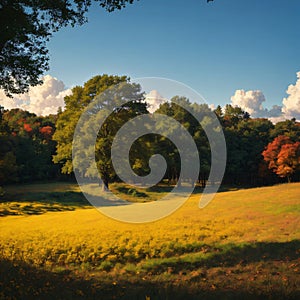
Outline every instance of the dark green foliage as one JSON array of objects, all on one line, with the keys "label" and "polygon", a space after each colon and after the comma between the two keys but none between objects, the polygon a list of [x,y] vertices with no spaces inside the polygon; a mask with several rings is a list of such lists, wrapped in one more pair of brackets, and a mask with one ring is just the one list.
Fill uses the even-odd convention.
[{"label": "dark green foliage", "polygon": [[[227,146],[228,160],[224,182],[242,185],[253,185],[251,186],[259,185],[263,179],[259,173],[260,165],[263,162],[261,153],[264,149],[270,140],[270,131],[274,126],[268,119],[252,119],[242,119],[236,123],[224,126],[224,130]],[[263,177],[267,174],[263,174]]]},{"label": "dark green foliage", "polygon": [[37,1],[29,0],[16,1],[12,0],[2,0],[0,6],[0,88],[4,90],[9,97],[13,93],[23,93],[28,91],[29,86],[34,86],[41,83],[40,77],[49,67],[48,61],[49,59],[47,46],[47,42],[53,33],[63,27],[69,25],[73,26],[77,25],[81,25],[87,21],[86,14],[89,8],[93,2],[98,2],[100,6],[110,12],[118,9],[122,9],[127,3],[133,3],[134,0],[63,0],[41,0]]},{"label": "dark green foliage", "polygon": [[[62,165],[62,173],[69,174],[73,173],[72,156],[72,142],[76,126],[83,111],[91,104],[89,108],[89,124],[85,123],[80,130],[84,138],[79,140],[81,152],[79,159],[76,163],[76,169],[85,176],[91,178],[97,178],[96,170],[90,168],[91,164],[87,164],[90,148],[85,146],[92,141],[94,132],[91,128],[96,128],[98,123],[101,122],[101,111],[109,110],[113,106],[112,112],[106,119],[97,135],[97,140],[95,148],[95,154],[98,170],[106,188],[109,183],[117,179],[111,160],[111,146],[115,135],[125,122],[140,114],[147,113],[146,104],[142,102],[143,98],[143,94],[140,90],[140,86],[129,83],[129,79],[125,76],[109,76],[105,74],[101,76],[96,76],[85,83],[83,87],[76,87],[72,89],[73,94],[65,98],[66,108],[58,117],[56,125],[56,131],[53,137],[57,144],[57,152],[53,159],[54,162]],[[112,91],[117,104],[110,103],[107,99],[112,100],[111,95]]]},{"label": "dark green foliage", "polygon": [[34,114],[18,109],[13,109],[9,111],[2,111],[0,122],[0,185],[15,182],[25,182],[37,180],[42,180],[56,178],[59,173],[59,167],[52,164],[52,156],[55,151],[55,147],[56,143],[51,139],[55,129],[55,116],[42,117],[38,117]]}]

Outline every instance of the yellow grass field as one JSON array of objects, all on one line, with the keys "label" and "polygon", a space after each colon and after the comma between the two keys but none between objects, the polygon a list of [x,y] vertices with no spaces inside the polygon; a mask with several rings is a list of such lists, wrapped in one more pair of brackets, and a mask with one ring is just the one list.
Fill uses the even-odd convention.
[{"label": "yellow grass field", "polygon": [[[296,299],[300,294],[300,183],[294,183],[261,188],[238,190],[218,193],[212,202],[202,210],[198,208],[199,194],[195,194],[177,211],[170,216],[156,222],[143,224],[127,224],[110,219],[94,208],[86,209],[75,207],[73,211],[48,212],[38,215],[5,216],[0,218],[0,232],[1,236],[0,255],[2,266],[0,281],[0,299],[26,299],[33,295],[42,299],[49,299],[62,288],[59,282],[64,282],[66,294],[62,294],[62,299],[133,299],[188,299],[209,299],[241,297],[245,299],[252,299],[284,297],[288,299]],[[33,281],[27,282],[30,275]],[[51,183],[46,188],[51,189]]]}]

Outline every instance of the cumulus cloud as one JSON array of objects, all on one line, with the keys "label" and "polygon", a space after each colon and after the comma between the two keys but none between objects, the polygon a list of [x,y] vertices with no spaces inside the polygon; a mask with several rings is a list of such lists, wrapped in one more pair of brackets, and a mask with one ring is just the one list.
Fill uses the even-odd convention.
[{"label": "cumulus cloud", "polygon": [[293,85],[294,84],[289,85],[289,86],[286,92],[289,96],[285,98],[283,100],[283,106],[282,111],[284,115],[287,119],[295,118],[300,121],[300,72],[298,72],[297,75],[297,80],[295,84]]},{"label": "cumulus cloud", "polygon": [[153,90],[149,92],[151,93],[145,95],[145,100],[148,104],[149,105],[148,108],[149,112],[152,113],[158,109],[160,105],[161,104],[167,101],[168,100],[162,97],[157,90]]},{"label": "cumulus cloud", "polygon": [[24,94],[16,95],[12,98],[8,98],[2,90],[0,90],[0,104],[6,109],[18,108],[32,112],[38,115],[43,115],[56,114],[59,107],[64,108],[64,97],[71,94],[71,89],[66,89],[64,83],[56,78],[49,75],[43,76],[43,84],[35,87],[31,87],[28,93]]},{"label": "cumulus cloud", "polygon": [[247,91],[243,90],[236,90],[235,94],[231,98],[231,103],[233,106],[237,106],[241,107],[244,111],[248,112],[252,117],[266,117],[269,113],[269,111],[263,107],[263,102],[267,101],[266,100],[264,95],[261,91],[257,90],[251,90]]},{"label": "cumulus cloud", "polygon": [[264,95],[262,91],[256,90],[251,90],[247,91],[241,90],[236,90],[235,94],[231,98],[231,104],[234,106],[239,106],[245,111],[249,113],[251,117],[256,118],[266,118],[270,119],[274,124],[280,121],[284,121],[285,119],[289,118],[283,111],[284,106],[273,105],[271,109],[264,108],[263,104],[266,100]]},{"label": "cumulus cloud", "polygon": [[265,102],[265,98],[262,92],[257,90],[256,91],[250,90],[251,91],[237,90],[231,98],[231,104],[235,106],[240,106],[244,110],[248,112],[252,117],[261,117],[268,118],[274,123],[288,119],[294,118],[299,121],[300,119],[300,72],[297,72],[297,78],[296,83],[289,86],[286,92],[288,96],[282,100],[282,106],[274,105],[271,109],[267,109],[263,107],[263,102]]}]

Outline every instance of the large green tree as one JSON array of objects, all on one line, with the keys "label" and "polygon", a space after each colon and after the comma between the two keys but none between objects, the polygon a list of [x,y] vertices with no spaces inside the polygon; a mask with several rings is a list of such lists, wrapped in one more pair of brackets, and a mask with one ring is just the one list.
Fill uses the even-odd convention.
[{"label": "large green tree", "polygon": [[93,2],[97,2],[105,9],[110,12],[116,9],[121,9],[128,3],[133,3],[134,0],[49,0],[23,0],[19,1],[11,0],[0,0],[0,86],[6,93],[9,97],[13,93],[23,93],[27,91],[29,87],[41,83],[40,77],[49,67],[48,63],[49,57],[46,43],[54,32],[67,25],[81,25],[87,21],[86,13]]},{"label": "large green tree", "polygon": [[[73,93],[65,98],[66,109],[59,114],[56,126],[56,131],[53,138],[57,143],[57,153],[53,158],[53,162],[62,164],[62,172],[68,174],[72,174],[74,163],[78,172],[84,176],[92,178],[97,178],[99,173],[106,187],[109,182],[116,177],[111,160],[111,149],[113,138],[121,126],[131,118],[140,114],[147,113],[146,104],[142,101],[144,98],[139,85],[129,83],[129,78],[125,76],[113,76],[103,75],[94,77],[85,83],[83,87],[75,87],[72,91]],[[82,127],[78,129],[82,136],[76,140],[76,145],[80,152],[76,157],[76,161],[72,161],[72,147],[74,132],[80,117],[86,108],[88,111],[88,121],[82,123]],[[97,139],[96,146],[93,142],[93,136],[97,127],[103,118],[107,120],[102,124],[100,131],[96,133]],[[97,171],[88,158],[96,154]],[[108,110],[114,112],[108,116],[105,115]]]},{"label": "large green tree", "polygon": [[[244,119],[242,118],[236,122],[236,121],[230,126],[225,126],[224,129],[227,145],[227,165],[225,177],[226,182],[242,185],[257,185],[261,179],[258,175],[258,172],[262,158],[261,153],[270,140],[270,132],[274,126],[268,119],[249,119],[251,118]],[[226,118],[225,124],[230,124]]]},{"label": "large green tree", "polygon": [[[112,161],[112,145],[117,133],[125,123],[136,116],[148,113],[146,107],[143,94],[139,85],[127,82],[123,82],[110,88],[102,94],[96,96],[92,104],[92,110],[89,106],[88,121],[83,123],[83,126],[79,123],[80,138],[74,141],[73,144],[79,142],[78,147],[80,154],[76,156],[76,160],[73,159],[73,167],[77,168],[83,175],[92,178],[98,178],[98,172],[102,180],[104,189],[108,188],[110,182],[118,180]],[[141,149],[146,150],[141,144],[136,143],[131,147],[132,153],[140,153]],[[125,166],[130,157],[123,156],[119,158],[123,161],[120,165]],[[136,157],[134,154],[130,164],[132,168],[137,165]],[[97,169],[95,169],[91,158],[95,157]],[[126,133],[122,138],[125,143],[128,139]],[[117,147],[119,149],[124,147],[124,143],[120,143]],[[95,132],[99,126],[100,122],[102,125],[99,132]],[[121,172],[128,172],[121,166]],[[93,137],[97,136],[95,146]]]},{"label": "large green tree", "polygon": [[57,147],[56,154],[53,158],[54,163],[59,163],[62,167],[62,173],[66,174],[70,174],[73,172],[72,159],[72,143],[76,125],[84,109],[91,103],[95,96],[100,94],[109,87],[120,83],[130,81],[126,76],[110,76],[105,74],[101,76],[96,76],[87,81],[83,86],[77,86],[72,89],[72,94],[65,97],[65,110],[59,113],[56,125],[56,131],[53,138],[57,143]]},{"label": "large green tree", "polygon": [[[208,106],[209,105],[203,104],[191,103],[186,97],[180,96],[174,96],[170,102],[166,102],[160,105],[160,106],[156,113],[164,114],[174,119],[183,126],[187,130],[194,140],[197,146],[200,160],[200,166],[199,181],[204,188],[209,175],[210,167],[210,156],[211,156],[209,143],[203,127],[205,127],[211,121],[209,117],[212,112]],[[173,143],[161,136],[158,141],[159,147],[157,147],[158,152],[163,154],[166,159],[168,166],[166,176],[169,182],[175,182],[179,185],[178,179],[180,175],[182,162],[178,150]],[[167,130],[175,130],[176,128],[171,127]],[[163,125],[167,127],[167,122]],[[193,115],[189,113],[193,111]],[[197,115],[197,119],[193,117]],[[191,155],[190,159],[193,159]]]}]

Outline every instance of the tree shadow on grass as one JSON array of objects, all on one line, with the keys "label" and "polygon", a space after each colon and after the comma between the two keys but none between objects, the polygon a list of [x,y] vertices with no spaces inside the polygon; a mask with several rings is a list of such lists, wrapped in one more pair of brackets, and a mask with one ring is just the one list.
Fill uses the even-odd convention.
[{"label": "tree shadow on grass", "polygon": [[[185,270],[190,271],[199,268],[206,267],[204,268],[223,267],[232,267],[238,265],[242,266],[250,263],[274,261],[290,261],[300,259],[300,240],[294,240],[289,242],[260,242],[236,245],[237,244],[228,244],[221,247],[214,247],[207,245],[207,247],[203,246],[203,251],[208,253],[200,257],[189,255],[192,253],[187,253],[186,257],[181,257],[178,261],[170,260],[170,262],[167,260],[161,263],[153,264],[153,271],[161,273],[172,267],[175,272],[179,272],[181,270]],[[151,267],[151,264],[148,268],[148,271]]]},{"label": "tree shadow on grass", "polygon": [[81,192],[68,191],[64,192],[28,192],[24,193],[20,192],[7,194],[1,199],[0,204],[0,217],[12,215],[39,215],[48,212],[72,211],[78,208],[86,208],[91,206],[84,196]]},{"label": "tree shadow on grass", "polygon": [[[148,192],[163,193],[167,193],[171,192],[174,188],[175,186],[173,185],[159,184],[152,187],[147,188],[146,191]],[[241,186],[242,185],[237,186],[231,185],[232,186],[225,185],[221,185],[218,190],[217,192],[229,192],[247,189],[251,189],[255,187],[253,186],[245,186],[247,185]],[[199,185],[197,185],[194,187],[193,194],[202,194],[204,190],[204,188]],[[187,183],[186,183],[187,185],[189,184]],[[209,186],[210,185],[206,186],[209,187]]]},{"label": "tree shadow on grass", "polygon": [[101,279],[85,279],[77,277],[66,271],[58,273],[42,270],[21,262],[11,262],[7,260],[0,260],[0,298],[3,299],[62,299],[66,300],[71,299],[121,299],[126,300],[139,299],[143,300],[147,299],[156,300],[172,299],[176,300],[183,299],[206,299],[210,300],[215,299],[242,299],[246,300],[263,299],[283,299],[296,299],[299,294],[296,290],[288,295],[275,294],[271,295],[259,290],[250,292],[245,290],[229,289],[192,288],[189,282],[185,282],[178,284],[173,283],[147,280],[130,280],[118,278],[117,283],[113,277],[104,275]]},{"label": "tree shadow on grass", "polygon": [[7,193],[2,199],[1,197],[1,202],[33,202],[50,203],[71,204],[80,206],[87,205],[88,203],[84,196],[81,192],[69,191],[60,191],[62,192],[55,191],[43,192],[45,191],[33,192],[27,192],[29,191],[24,192],[19,192],[13,193]]},{"label": "tree shadow on grass", "polygon": [[300,255],[300,240],[295,240],[287,242],[259,242],[248,244],[242,244],[237,246],[233,245],[228,247],[228,250],[225,249],[224,253],[217,254],[209,259],[208,258],[207,265],[210,266],[218,265],[231,266],[236,265],[238,262],[243,264],[262,261],[272,261],[276,260],[285,261],[299,259]]}]

